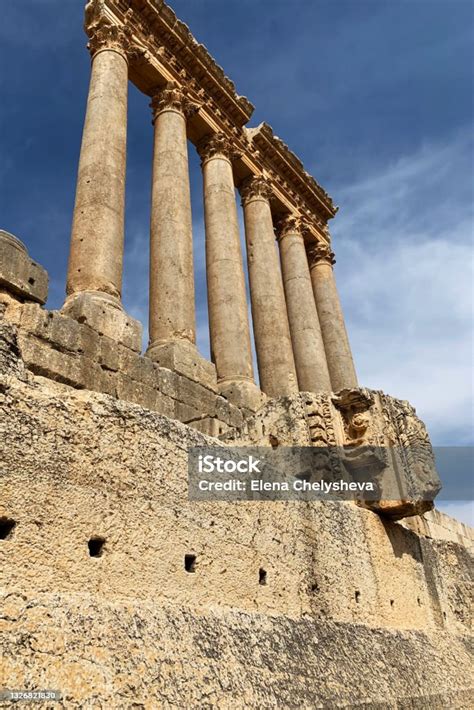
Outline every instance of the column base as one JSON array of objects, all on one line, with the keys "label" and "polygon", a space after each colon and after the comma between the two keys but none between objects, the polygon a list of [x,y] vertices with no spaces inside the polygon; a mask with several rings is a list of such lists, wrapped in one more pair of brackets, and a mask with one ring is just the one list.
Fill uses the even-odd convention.
[{"label": "column base", "polygon": [[219,382],[218,386],[220,394],[237,407],[247,409],[255,413],[265,402],[267,397],[252,380],[244,379],[231,380],[227,379]]},{"label": "column base", "polygon": [[160,366],[171,370],[201,384],[210,389],[217,392],[217,378],[215,366],[201,355],[194,344],[185,340],[177,340],[175,341],[161,341],[150,344],[145,354],[149,358]]},{"label": "column base", "polygon": [[142,326],[140,322],[132,318],[124,311],[121,303],[117,298],[101,292],[88,291],[73,294],[67,298],[61,311],[79,322],[89,325],[92,329],[137,352],[141,352],[142,338]]}]

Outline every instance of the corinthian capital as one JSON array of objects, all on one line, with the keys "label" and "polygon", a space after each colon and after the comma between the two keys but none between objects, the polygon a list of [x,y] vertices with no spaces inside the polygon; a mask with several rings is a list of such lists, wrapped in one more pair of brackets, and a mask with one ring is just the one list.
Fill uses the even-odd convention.
[{"label": "corinthian capital", "polygon": [[201,159],[202,166],[207,160],[217,155],[220,155],[232,161],[238,154],[231,140],[224,133],[219,133],[206,136],[197,144],[197,151]]},{"label": "corinthian capital", "polygon": [[301,218],[294,214],[287,214],[280,218],[276,223],[275,228],[275,232],[278,240],[282,240],[286,236],[290,234],[299,234],[302,238],[304,226]]},{"label": "corinthian capital", "polygon": [[180,87],[170,84],[165,87],[157,89],[152,97],[151,106],[153,114],[153,121],[157,119],[158,114],[167,109],[173,109],[183,114],[188,119],[201,108],[199,103],[190,99],[188,95],[185,87]]},{"label": "corinthian capital", "polygon": [[266,179],[262,177],[251,176],[243,182],[239,189],[242,200],[242,206],[250,202],[250,201],[258,199],[269,200],[272,195],[272,190],[270,185]]},{"label": "corinthian capital", "polygon": [[307,251],[310,268],[322,263],[328,264],[332,266],[335,264],[335,256],[331,249],[330,244],[320,241],[310,246]]},{"label": "corinthian capital", "polygon": [[122,26],[116,25],[107,17],[103,0],[90,0],[86,6],[85,11],[85,16],[84,29],[89,38],[88,48],[92,58],[98,52],[105,49],[113,50],[121,54],[128,60],[130,56],[136,49],[133,43],[131,30],[126,24]]}]

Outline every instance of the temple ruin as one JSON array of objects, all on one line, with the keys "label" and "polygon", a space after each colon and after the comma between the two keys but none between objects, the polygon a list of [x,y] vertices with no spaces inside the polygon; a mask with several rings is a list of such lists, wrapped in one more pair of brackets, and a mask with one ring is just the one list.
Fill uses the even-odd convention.
[{"label": "temple ruin", "polygon": [[[17,237],[0,230],[0,382],[5,470],[1,480],[0,537],[4,642],[0,688],[59,688],[64,707],[211,708],[280,707],[467,708],[471,696],[468,603],[472,531],[432,509],[440,485],[427,431],[409,403],[359,385],[334,277],[334,259],[328,225],[338,210],[329,196],[267,123],[248,128],[254,108],[163,0],[90,0],[84,8],[92,71],[78,171],[65,301],[61,311],[45,310],[49,278]],[[369,455],[380,467],[380,497],[376,502],[291,502],[193,503],[187,499],[186,448],[211,445],[315,446],[328,453],[322,465],[332,467],[331,450],[340,447],[355,467]],[[142,326],[126,312],[122,303],[128,81],[149,97],[153,124],[148,349],[141,354]],[[192,144],[200,155],[204,184],[205,250],[211,361],[197,350],[192,228],[188,149]],[[244,267],[246,257],[258,376],[254,371]],[[244,208],[246,254],[242,254],[235,188]],[[384,488],[387,471],[396,471],[397,493]]]}]

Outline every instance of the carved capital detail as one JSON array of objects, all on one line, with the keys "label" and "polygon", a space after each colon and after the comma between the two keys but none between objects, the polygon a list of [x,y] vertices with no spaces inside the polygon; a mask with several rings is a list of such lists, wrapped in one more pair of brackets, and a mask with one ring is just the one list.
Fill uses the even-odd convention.
[{"label": "carved capital detail", "polygon": [[201,159],[201,165],[217,155],[221,155],[231,161],[236,158],[239,154],[232,142],[225,134],[221,133],[207,135],[197,144],[197,151]]},{"label": "carved capital detail", "polygon": [[264,177],[251,176],[243,182],[239,189],[242,200],[242,205],[248,204],[250,201],[258,199],[269,200],[273,194],[272,189],[268,181]]},{"label": "carved capital detail", "polygon": [[189,118],[197,112],[202,104],[193,100],[189,97],[185,87],[180,87],[170,84],[165,87],[157,89],[153,96],[150,105],[153,115],[153,123],[161,112],[167,109],[173,109],[183,114],[185,118]]},{"label": "carved capital detail", "polygon": [[275,225],[275,233],[278,240],[281,240],[288,235],[293,234],[297,234],[302,237],[305,226],[303,220],[298,215],[292,214],[287,214],[280,218]]},{"label": "carved capital detail", "polygon": [[335,256],[331,249],[330,245],[324,242],[318,242],[309,247],[307,251],[310,268],[312,268],[320,263],[325,263],[333,266],[335,263]]},{"label": "carved capital detail", "polygon": [[107,17],[103,0],[90,0],[86,6],[85,11],[85,16],[84,29],[89,38],[88,48],[93,59],[96,53],[104,49],[113,50],[123,55],[127,61],[133,59],[143,51],[134,44],[130,27],[126,24],[119,26],[115,24]]}]

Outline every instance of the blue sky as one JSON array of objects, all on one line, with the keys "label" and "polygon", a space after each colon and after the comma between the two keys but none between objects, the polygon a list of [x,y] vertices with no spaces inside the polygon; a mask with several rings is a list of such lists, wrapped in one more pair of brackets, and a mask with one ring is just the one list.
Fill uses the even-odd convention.
[{"label": "blue sky", "polygon": [[[472,147],[474,3],[466,0],[175,0],[171,6],[256,107],[250,126],[267,120],[335,199],[341,210],[331,225],[337,260],[336,274],[361,384],[410,400],[426,423],[435,445],[472,445],[472,238],[474,183]],[[69,237],[77,166],[89,76],[89,60],[82,28],[83,0],[3,0],[0,33],[0,225],[25,241],[32,256],[47,268],[51,278],[49,308],[59,308],[63,301]],[[124,305],[146,324],[149,208],[152,131],[147,99],[130,86]],[[200,350],[208,356],[201,179],[198,158],[190,145],[190,155]]]}]

